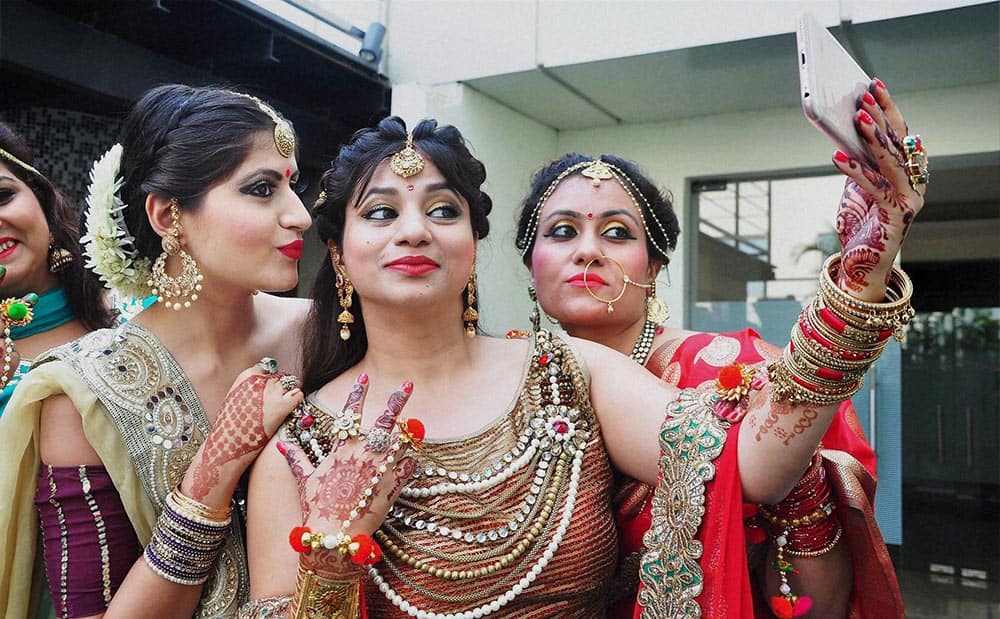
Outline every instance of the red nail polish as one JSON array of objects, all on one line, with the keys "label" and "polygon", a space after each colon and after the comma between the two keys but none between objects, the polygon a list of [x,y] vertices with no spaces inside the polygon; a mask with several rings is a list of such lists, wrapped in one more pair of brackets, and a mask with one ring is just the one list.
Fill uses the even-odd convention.
[{"label": "red nail polish", "polygon": [[358,384],[364,385],[368,383],[369,378],[367,374],[366,373],[362,373],[358,376],[357,381]]},{"label": "red nail polish", "polygon": [[864,110],[859,111],[859,117],[861,121],[865,124],[870,125],[874,124],[874,120],[870,114]]},{"label": "red nail polish", "polygon": [[850,161],[850,157],[845,153],[839,150],[835,151],[834,159],[837,161],[843,163],[847,163]]},{"label": "red nail polish", "polygon": [[284,444],[284,443],[280,441],[276,443],[276,447],[279,452],[283,455],[287,455],[287,449]]},{"label": "red nail polish", "polygon": [[408,394],[412,393],[413,389],[413,384],[411,381],[407,381],[403,383],[402,387],[403,391],[407,393]]},{"label": "red nail polish", "polygon": [[866,91],[862,97],[863,102],[869,105],[876,105],[876,101],[872,94]]},{"label": "red nail polish", "polygon": [[885,84],[880,79],[876,77],[874,80],[876,87],[883,89],[883,90],[887,90],[887,88]]}]

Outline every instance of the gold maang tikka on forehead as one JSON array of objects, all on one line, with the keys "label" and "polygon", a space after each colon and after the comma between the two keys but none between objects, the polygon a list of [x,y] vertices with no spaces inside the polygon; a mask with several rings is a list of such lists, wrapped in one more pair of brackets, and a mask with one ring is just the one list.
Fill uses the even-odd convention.
[{"label": "gold maang tikka on forehead", "polygon": [[610,180],[614,178],[613,174],[607,163],[597,160],[582,170],[581,175],[590,179],[592,184],[595,188],[600,186],[602,180]]},{"label": "gold maang tikka on forehead", "polygon": [[296,138],[291,126],[285,119],[281,118],[273,108],[262,100],[255,96],[234,91],[225,91],[230,93],[250,100],[275,123],[274,134],[274,143],[279,153],[285,158],[289,158],[294,154],[296,146]]},{"label": "gold maang tikka on forehead", "polygon": [[406,145],[403,149],[392,156],[389,163],[391,171],[404,179],[415,175],[423,170],[425,163],[423,158],[413,147],[413,137],[412,131],[407,133],[407,138]]}]

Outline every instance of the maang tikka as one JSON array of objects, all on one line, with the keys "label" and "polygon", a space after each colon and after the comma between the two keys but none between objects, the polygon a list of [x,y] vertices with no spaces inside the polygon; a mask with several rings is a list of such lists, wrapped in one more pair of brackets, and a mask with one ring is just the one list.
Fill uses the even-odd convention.
[{"label": "maang tikka", "polygon": [[[179,220],[179,201],[172,197],[169,204],[172,226],[161,241],[162,252],[154,262],[150,277],[147,281],[153,295],[168,309],[179,310],[183,307],[190,307],[192,301],[196,301],[202,288],[203,275],[199,272],[196,261],[182,248],[180,241],[181,227]],[[166,264],[169,257],[177,255],[181,261],[181,271],[175,278],[166,272]]]},{"label": "maang tikka", "polygon": [[351,337],[350,327],[355,321],[354,316],[350,311],[353,301],[353,285],[348,276],[342,262],[339,252],[335,249],[331,249],[331,260],[335,273],[335,285],[339,303],[342,309],[336,321],[341,325],[340,332],[340,336],[341,340],[346,341]]},{"label": "maang tikka", "polygon": [[392,156],[389,163],[392,172],[405,179],[420,173],[423,169],[425,164],[423,157],[413,148],[413,136],[412,131],[407,133],[406,144],[404,148]]}]

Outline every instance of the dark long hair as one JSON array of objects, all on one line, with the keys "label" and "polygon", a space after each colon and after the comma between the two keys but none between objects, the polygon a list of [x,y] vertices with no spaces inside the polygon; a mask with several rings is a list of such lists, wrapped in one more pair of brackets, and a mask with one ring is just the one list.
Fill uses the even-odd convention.
[{"label": "dark long hair", "polygon": [[[632,162],[613,155],[600,155],[599,160],[616,167],[626,174],[642,196],[634,196],[646,222],[648,231],[646,242],[649,258],[661,261],[665,267],[669,262],[669,255],[661,251],[657,246],[668,251],[675,249],[680,230],[678,220],[672,204],[672,197],[669,192],[660,191],[650,179]],[[575,165],[589,161],[595,161],[593,157],[575,153],[568,153],[542,167],[531,180],[530,193],[522,202],[517,226],[518,249],[523,251],[526,263],[529,258],[536,238],[525,238],[538,202],[554,180],[565,171]],[[662,226],[662,230],[654,221],[654,216]],[[644,204],[642,197],[648,205]]]},{"label": "dark long hair", "polygon": [[200,206],[201,198],[214,186],[231,175],[250,153],[257,133],[273,131],[274,121],[251,98],[220,88],[170,84],[151,89],[133,106],[123,125],[121,140],[123,151],[120,172],[123,178],[121,197],[126,206],[125,220],[129,233],[135,237],[135,247],[141,256],[153,259],[161,252],[161,239],[152,229],[144,206],[149,193],[164,198],[176,198],[182,210],[193,210]]},{"label": "dark long hair", "polygon": [[[321,179],[321,186],[326,198],[315,205],[313,214],[315,226],[323,243],[331,242],[342,248],[346,212],[364,192],[379,164],[405,147],[407,138],[406,124],[399,117],[390,117],[381,121],[377,127],[359,130],[341,150]],[[355,320],[351,328],[351,336],[346,342],[340,339],[336,318],[340,311],[335,284],[336,275],[330,260],[326,258],[319,269],[312,292],[313,305],[307,320],[303,338],[304,369],[303,388],[307,392],[317,389],[359,362],[368,350],[361,300],[355,291],[351,311]],[[413,145],[426,157],[432,161],[447,181],[469,204],[472,231],[479,240],[485,238],[489,231],[488,215],[492,208],[492,200],[481,188],[486,178],[486,167],[471,154],[461,133],[454,126],[439,126],[434,119],[420,121],[413,129]]]},{"label": "dark long hair", "polygon": [[[17,178],[26,184],[33,193],[40,205],[56,248],[66,249],[72,257],[71,261],[55,274],[68,299],[73,314],[87,329],[92,330],[111,326],[115,317],[106,304],[99,280],[85,268],[80,245],[79,218],[77,213],[58,189],[44,176],[33,172],[5,159],[0,159]],[[33,153],[23,138],[5,123],[0,122],[0,147],[27,165],[34,167]]]}]

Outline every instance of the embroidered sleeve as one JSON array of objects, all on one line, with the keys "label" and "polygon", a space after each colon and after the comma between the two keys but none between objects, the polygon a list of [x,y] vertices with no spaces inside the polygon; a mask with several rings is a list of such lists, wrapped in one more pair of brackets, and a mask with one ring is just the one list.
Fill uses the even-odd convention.
[{"label": "embroidered sleeve", "polygon": [[639,596],[643,618],[676,617],[698,617],[702,615],[696,597],[702,592],[703,574],[698,562],[702,554],[702,545],[695,537],[705,512],[705,484],[716,476],[714,460],[721,454],[725,443],[728,424],[714,415],[712,408],[715,397],[709,393],[686,389],[669,406],[659,434],[660,453],[659,476],[652,503],[652,525],[643,538],[647,551],[641,560],[639,576],[644,587]]},{"label": "embroidered sleeve", "polygon": [[279,596],[252,600],[244,605],[239,609],[238,619],[273,619],[284,616],[290,609],[292,596]]},{"label": "embroidered sleeve", "polygon": [[54,467],[42,464],[39,472],[35,502],[40,516],[45,568],[57,618],[80,617],[103,613],[123,580],[140,554],[141,548],[118,493],[106,469],[102,466]]}]

